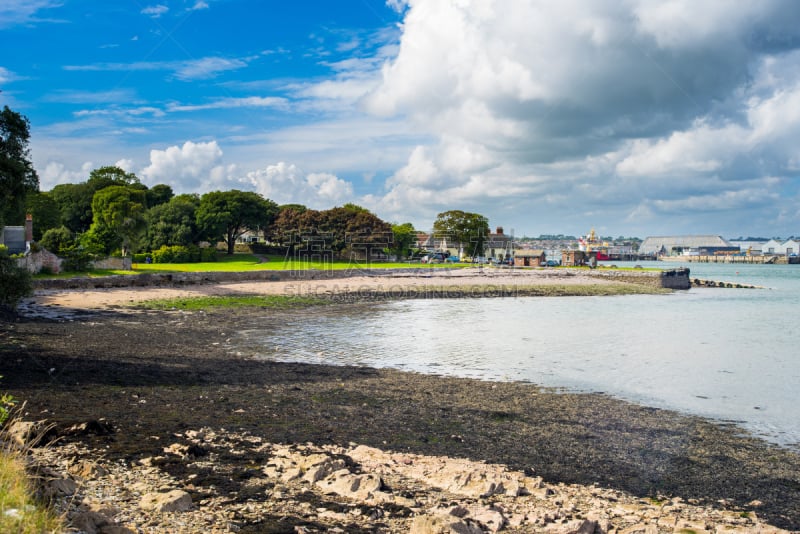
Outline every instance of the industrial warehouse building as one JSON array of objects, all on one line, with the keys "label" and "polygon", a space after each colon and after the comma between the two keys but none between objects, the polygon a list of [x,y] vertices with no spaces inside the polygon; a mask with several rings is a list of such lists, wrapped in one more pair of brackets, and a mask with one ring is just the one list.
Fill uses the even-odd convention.
[{"label": "industrial warehouse building", "polygon": [[685,236],[671,236],[647,237],[641,244],[639,248],[639,254],[653,256],[667,255],[668,256],[684,254],[713,255],[718,252],[732,252],[739,251],[739,248],[718,235],[689,235]]}]

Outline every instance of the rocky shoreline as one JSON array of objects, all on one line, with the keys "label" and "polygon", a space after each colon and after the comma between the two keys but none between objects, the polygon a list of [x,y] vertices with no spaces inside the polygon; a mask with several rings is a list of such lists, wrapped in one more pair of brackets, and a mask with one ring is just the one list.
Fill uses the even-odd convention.
[{"label": "rocky shoreline", "polygon": [[[42,490],[64,509],[74,528],[84,532],[616,532],[776,532],[800,528],[800,456],[746,435],[735,427],[625,403],[601,394],[566,394],[520,383],[498,383],[362,368],[255,361],[238,352],[233,333],[249,321],[248,311],[149,312],[105,309],[60,316],[60,320],[24,320],[0,325],[0,356],[3,387],[25,402],[25,420],[55,425],[43,441],[58,437],[54,444],[30,450],[46,481]],[[262,328],[284,321],[283,314],[337,313],[337,304],[267,316]]]}]

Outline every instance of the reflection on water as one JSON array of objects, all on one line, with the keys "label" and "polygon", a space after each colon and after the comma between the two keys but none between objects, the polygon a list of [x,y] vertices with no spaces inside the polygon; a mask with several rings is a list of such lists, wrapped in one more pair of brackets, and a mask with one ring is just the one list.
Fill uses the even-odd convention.
[{"label": "reflection on water", "polygon": [[763,285],[771,290],[697,289],[660,296],[642,295],[618,297],[544,297],[445,300],[412,300],[337,309],[335,313],[302,315],[282,327],[265,332],[256,328],[242,333],[238,341],[268,358],[287,361],[397,368],[410,371],[485,379],[522,381],[579,391],[599,391],[644,404],[735,422],[768,439],[786,445],[800,443],[800,419],[797,414],[800,362],[794,347],[794,308],[800,284],[800,266],[771,266],[691,264],[692,276]]}]

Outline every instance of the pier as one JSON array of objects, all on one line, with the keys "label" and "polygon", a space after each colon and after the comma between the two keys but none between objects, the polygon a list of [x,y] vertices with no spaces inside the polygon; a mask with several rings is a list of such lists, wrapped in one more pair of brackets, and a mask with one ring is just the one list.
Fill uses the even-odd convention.
[{"label": "pier", "polygon": [[662,256],[658,260],[668,262],[693,263],[720,263],[743,264],[800,264],[800,257],[785,256],[767,255],[756,256],[754,255],[710,255],[696,256],[683,255],[679,256]]}]

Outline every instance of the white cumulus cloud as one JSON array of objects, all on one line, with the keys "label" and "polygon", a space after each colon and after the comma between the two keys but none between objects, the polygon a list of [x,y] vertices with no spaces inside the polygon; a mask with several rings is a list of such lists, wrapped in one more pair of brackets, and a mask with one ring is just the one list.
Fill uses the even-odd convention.
[{"label": "white cumulus cloud", "polygon": [[279,204],[298,203],[305,205],[313,209],[327,209],[339,204],[345,203],[353,199],[353,188],[351,183],[341,179],[335,175],[327,173],[304,173],[296,165],[280,162],[246,174],[244,181],[254,187],[257,192]]},{"label": "white cumulus cloud", "polygon": [[[645,0],[576,0],[562,3],[542,0],[410,0],[396,5],[406,13],[396,56],[382,64],[379,84],[363,100],[365,109],[378,116],[403,116],[438,140],[411,150],[407,163],[387,179],[387,191],[373,198],[375,204],[400,213],[404,204],[432,218],[437,208],[474,206],[499,223],[509,220],[529,226],[558,217],[563,230],[571,221],[597,217],[599,227],[622,223],[636,232],[637,215],[676,213],[675,206],[731,208],[724,223],[734,223],[749,197],[755,210],[763,208],[763,198],[782,200],[779,192],[800,160],[796,145],[800,115],[799,64],[800,12],[792,2],[781,0],[744,4],[718,0],[652,2]],[[675,231],[719,231],[715,229],[679,228],[686,220],[665,221]],[[751,192],[766,187],[762,196]]]},{"label": "white cumulus cloud", "polygon": [[223,153],[216,141],[201,143],[187,141],[181,146],[172,146],[162,150],[150,150],[150,164],[139,173],[150,186],[161,182],[171,186],[177,192],[191,192],[200,191],[216,183],[223,182],[228,178],[222,160]]}]

